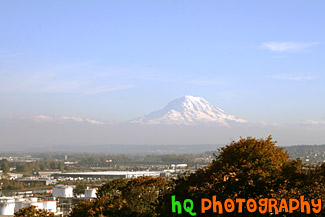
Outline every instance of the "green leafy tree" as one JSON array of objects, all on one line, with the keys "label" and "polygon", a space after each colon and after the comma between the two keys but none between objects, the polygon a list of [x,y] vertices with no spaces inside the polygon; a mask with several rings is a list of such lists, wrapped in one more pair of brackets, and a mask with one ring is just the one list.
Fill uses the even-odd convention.
[{"label": "green leafy tree", "polygon": [[77,184],[74,190],[73,190],[75,195],[77,195],[84,194],[87,187],[84,183],[77,183]]},{"label": "green leafy tree", "polygon": [[4,172],[2,173],[6,173],[5,174],[10,172],[10,168],[7,160],[2,160],[1,164],[0,162],[1,168],[1,170]]},{"label": "green leafy tree", "polygon": [[121,178],[119,179],[115,179],[110,181],[99,187],[97,193],[97,197],[100,198],[101,198],[105,196],[110,198],[109,199],[116,197],[121,195],[121,189],[125,187],[127,185],[128,181],[127,179]]}]

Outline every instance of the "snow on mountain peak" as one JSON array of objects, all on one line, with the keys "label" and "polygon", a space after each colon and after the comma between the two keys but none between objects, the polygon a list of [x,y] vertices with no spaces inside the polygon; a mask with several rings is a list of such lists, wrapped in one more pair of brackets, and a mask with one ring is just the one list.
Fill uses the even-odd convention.
[{"label": "snow on mountain peak", "polygon": [[129,123],[150,124],[185,125],[208,124],[216,124],[229,127],[231,123],[244,123],[248,122],[244,120],[231,115],[226,114],[223,110],[210,104],[208,101],[201,97],[195,97],[190,95],[186,95],[168,103],[165,107],[159,110],[153,112],[149,114],[132,121]]}]

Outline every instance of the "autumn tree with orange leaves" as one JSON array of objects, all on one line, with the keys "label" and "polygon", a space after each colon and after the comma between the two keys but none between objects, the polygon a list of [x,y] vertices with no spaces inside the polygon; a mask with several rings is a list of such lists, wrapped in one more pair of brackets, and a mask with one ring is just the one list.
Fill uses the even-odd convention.
[{"label": "autumn tree with orange leaves", "polygon": [[44,209],[37,209],[36,206],[30,206],[21,209],[14,213],[14,216],[17,217],[50,217],[54,217],[54,213],[52,212],[50,212]]},{"label": "autumn tree with orange leaves", "polygon": [[[171,184],[170,188],[165,193],[160,195],[160,205],[158,208],[159,215],[163,217],[172,216],[180,216],[171,212],[171,196],[175,194],[177,201],[183,201],[190,198],[195,204],[193,212],[197,212],[197,216],[203,216],[207,217],[214,216],[225,216],[225,214],[220,214],[215,213],[211,210],[202,215],[201,210],[201,198],[210,198],[215,195],[219,201],[224,201],[229,198],[234,200],[237,198],[253,199],[257,200],[261,198],[299,198],[300,195],[306,195],[307,199],[315,198],[324,199],[325,195],[324,174],[322,167],[310,169],[304,172],[303,165],[299,159],[295,160],[290,160],[288,154],[281,148],[276,146],[276,143],[270,135],[267,139],[258,139],[250,137],[246,138],[241,138],[238,142],[233,141],[228,145],[220,149],[220,152],[209,166],[187,176],[182,177]],[[234,216],[257,217],[262,215],[258,212],[250,213],[243,207],[244,212],[240,214],[236,212],[226,214],[228,216]],[[298,217],[307,215],[298,211],[292,214],[285,213],[277,215],[285,217],[290,216]],[[320,214],[309,214],[308,216],[325,216],[323,210]],[[273,213],[267,213],[262,216],[273,216]],[[191,216],[183,212],[182,216]]]}]

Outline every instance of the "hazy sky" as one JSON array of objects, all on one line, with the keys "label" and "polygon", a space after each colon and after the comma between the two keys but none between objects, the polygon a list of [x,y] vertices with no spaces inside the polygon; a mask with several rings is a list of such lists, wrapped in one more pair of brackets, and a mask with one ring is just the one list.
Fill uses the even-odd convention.
[{"label": "hazy sky", "polygon": [[[83,117],[78,121],[94,124],[98,121],[126,121],[160,108],[171,100],[187,94],[206,98],[209,102],[232,114],[250,121],[283,124],[297,124],[306,123],[319,126],[316,131],[312,129],[307,131],[312,138],[321,136],[325,123],[325,60],[325,20],[325,1],[276,0],[270,1],[193,1],[189,0],[169,1],[84,1],[80,0],[30,1],[1,0],[0,6],[0,128],[8,135],[16,136],[29,127],[28,123],[18,123],[22,120],[41,115],[53,117]],[[73,126],[64,126],[73,131]],[[316,142],[325,142],[323,137]],[[3,142],[11,142],[10,137]],[[8,120],[14,118],[14,124]]]}]

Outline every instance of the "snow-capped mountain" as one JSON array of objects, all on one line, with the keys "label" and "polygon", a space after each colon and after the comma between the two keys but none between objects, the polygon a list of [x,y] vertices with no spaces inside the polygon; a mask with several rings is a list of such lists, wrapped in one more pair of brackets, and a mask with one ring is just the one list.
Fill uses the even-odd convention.
[{"label": "snow-capped mountain", "polygon": [[229,127],[231,123],[246,123],[247,121],[225,113],[224,111],[219,108],[212,105],[206,100],[204,98],[187,95],[181,98],[176,99],[167,104],[164,108],[161,109],[139,118],[135,120],[130,121],[130,123],[149,124],[185,125],[194,125],[198,124],[207,123],[215,124]]}]

